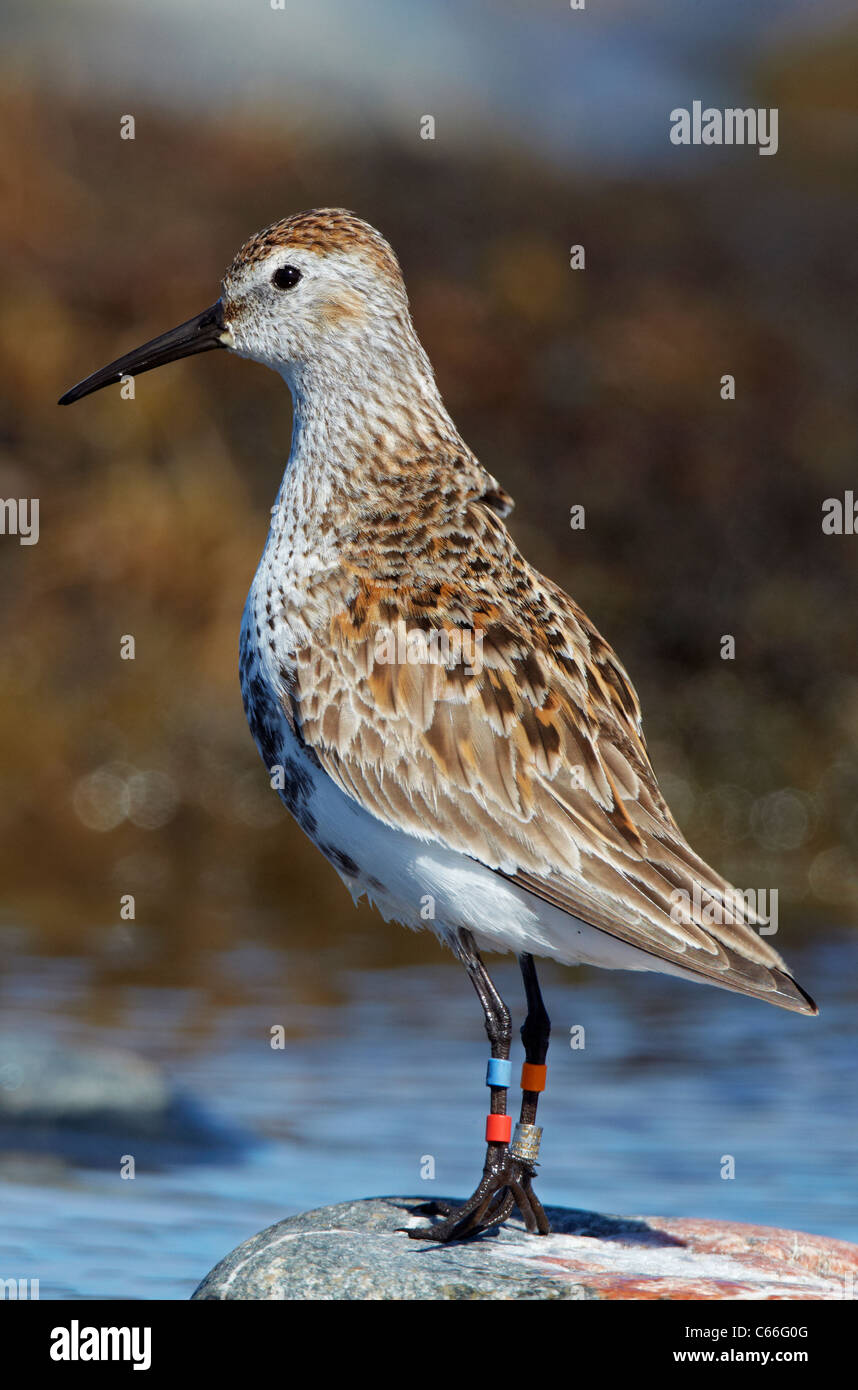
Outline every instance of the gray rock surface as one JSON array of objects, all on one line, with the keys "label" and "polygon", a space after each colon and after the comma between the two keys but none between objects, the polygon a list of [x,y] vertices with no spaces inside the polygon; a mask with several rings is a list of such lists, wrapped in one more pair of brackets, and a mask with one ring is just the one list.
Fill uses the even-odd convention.
[{"label": "gray rock surface", "polygon": [[244,1137],[213,1120],[194,1099],[172,1084],[157,1064],[132,1052],[90,1045],[75,1045],[34,1033],[0,1033],[0,1173],[35,1154],[82,1166],[115,1168],[121,1154],[128,1152],[150,1169],[185,1162],[216,1161],[239,1153],[248,1145]]},{"label": "gray rock surface", "polygon": [[429,1222],[422,1198],[381,1197],[340,1204],[287,1218],[243,1243],[217,1265],[194,1292],[194,1300],[432,1300],[771,1299],[841,1299],[851,1297],[858,1274],[858,1247],[838,1240],[763,1227],[689,1219],[622,1218],[560,1208],[546,1208],[554,1234],[545,1238],[529,1236],[517,1219],[487,1236],[447,1247],[409,1239],[405,1231]]},{"label": "gray rock surface", "polygon": [[119,1118],[145,1129],[159,1123],[171,1100],[169,1085],[158,1067],[143,1058],[126,1051],[94,1047],[76,1047],[36,1035],[5,1035],[0,1035],[0,1122],[14,1124],[92,1125]]}]

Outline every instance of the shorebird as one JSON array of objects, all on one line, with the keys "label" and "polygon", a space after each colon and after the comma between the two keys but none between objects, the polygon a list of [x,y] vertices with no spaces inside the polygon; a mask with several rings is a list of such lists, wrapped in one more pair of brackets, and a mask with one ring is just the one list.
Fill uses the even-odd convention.
[{"label": "shorebird", "polygon": [[[358,899],[365,895],[390,919],[416,930],[430,926],[464,964],[482,1006],[490,1046],[486,1160],[481,1181],[465,1204],[428,1213],[443,1218],[408,1233],[442,1242],[497,1227],[518,1207],[529,1232],[548,1234],[548,1221],[533,1188],[541,1131],[534,1121],[545,1078],[550,1027],[533,958],[675,974],[813,1015],[817,1007],[790,974],[743,898],[693,851],[670,814],[646,752],[638,696],[616,654],[575,602],[522,558],[505,524],[514,502],[466,445],[444,407],[429,360],[414,330],[400,266],[390,245],[374,228],[343,209],[320,209],[292,215],[249,238],[225,274],[219,300],[200,315],[107,365],[65,394],[62,404],[191,354],[224,348],[279,371],[291,390],[294,410],[291,450],[240,627],[240,676],[247,719],[272,782],[294,817]],[[511,1079],[511,1016],[484,966],[482,949],[517,954],[527,1002],[520,1118],[514,1135],[506,1101]]]}]

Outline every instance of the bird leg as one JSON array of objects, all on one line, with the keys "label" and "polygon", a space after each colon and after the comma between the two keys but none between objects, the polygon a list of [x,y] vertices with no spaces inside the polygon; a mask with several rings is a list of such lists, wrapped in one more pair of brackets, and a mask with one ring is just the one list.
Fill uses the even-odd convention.
[{"label": "bird leg", "polygon": [[529,1230],[544,1235],[550,1234],[550,1227],[542,1206],[532,1189],[542,1130],[535,1125],[539,1095],[545,1086],[546,1059],[550,1035],[550,1021],[542,998],[532,954],[521,954],[519,961],[529,1010],[520,1031],[525,1050],[525,1063],[522,1069],[522,1100],[519,1121],[510,1151],[522,1167],[521,1188],[530,1208],[530,1214],[535,1225],[531,1225],[519,1199],[517,1203]]},{"label": "bird leg", "polygon": [[[509,1144],[511,1125],[506,1113],[506,1094],[511,1076],[510,1062],[511,1026],[509,1013],[486,970],[470,932],[460,931],[455,947],[482,1004],[491,1053],[486,1079],[492,1093],[486,1131],[487,1149],[483,1175],[473,1195],[461,1206],[453,1208],[436,1201],[431,1209],[447,1218],[438,1224],[409,1231],[411,1238],[429,1239],[444,1243],[481,1234],[503,1223],[517,1206],[530,1233],[548,1234],[549,1228],[546,1216],[531,1187],[539,1133],[533,1125],[540,1091],[544,1084],[544,1065],[550,1027],[540,992],[531,955],[519,957],[528,1001],[528,1016],[521,1030],[527,1057],[522,1081],[538,1084],[538,1089],[524,1091],[520,1121],[512,1148]],[[528,1064],[537,1071],[527,1072]]]}]

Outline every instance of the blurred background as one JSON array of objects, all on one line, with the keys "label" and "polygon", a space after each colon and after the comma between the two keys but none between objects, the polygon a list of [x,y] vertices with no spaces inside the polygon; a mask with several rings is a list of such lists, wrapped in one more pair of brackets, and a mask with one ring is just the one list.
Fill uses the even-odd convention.
[{"label": "blurred background", "polygon": [[[94,368],[209,305],[236,247],[257,228],[306,206],[346,205],[384,231],[403,263],[417,328],[462,435],[518,502],[511,529],[527,555],[575,596],[620,654],[640,692],[653,762],[678,821],[697,849],[743,889],[779,890],[779,945],[823,1010],[815,1022],[663,978],[546,970],[556,1061],[545,1108],[543,1197],[570,1205],[769,1221],[858,1239],[853,1191],[858,813],[858,537],[822,534],[822,502],[857,488],[858,26],[847,2],[622,0],[576,13],[560,0],[442,0],[406,7],[389,0],[155,0],[144,8],[126,0],[10,0],[0,21],[1,497],[41,499],[38,545],[0,536],[0,1225],[0,1277],[42,1277],[42,1295],[183,1297],[233,1243],[292,1210],[376,1191],[469,1192],[480,1166],[482,1022],[465,976],[434,943],[359,909],[271,792],[243,718],[236,670],[239,619],[290,442],[290,396],[276,376],[218,353],[141,378],[133,403],[109,390],[65,412],[56,397]],[[669,111],[693,104],[779,108],[779,152],[671,145]],[[504,962],[497,977],[520,1012],[515,966]],[[563,1035],[583,1022],[589,1046],[573,1053]],[[737,1180],[719,1180],[722,1154],[737,1155]],[[420,1183],[420,1157],[436,1157],[437,1181]],[[134,1181],[118,1178],[123,1153],[139,1160]],[[569,269],[571,245],[586,248],[586,271]],[[736,376],[736,401],[720,399],[723,374]],[[571,506],[586,507],[586,530],[569,528]],[[136,637],[136,660],[119,659],[124,634]],[[268,1030],[281,1024],[287,1046],[272,1051]],[[736,659],[720,659],[723,635],[735,637]],[[419,138],[425,114],[435,117],[435,140]]]}]

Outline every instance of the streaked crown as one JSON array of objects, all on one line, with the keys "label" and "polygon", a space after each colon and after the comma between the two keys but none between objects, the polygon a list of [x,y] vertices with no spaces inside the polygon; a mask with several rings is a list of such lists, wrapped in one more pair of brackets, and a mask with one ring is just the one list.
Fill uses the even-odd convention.
[{"label": "streaked crown", "polygon": [[402,282],[402,272],[395,254],[389,243],[374,227],[346,209],[336,208],[324,208],[307,210],[279,220],[249,238],[237,253],[226,275],[226,279],[237,276],[244,270],[266,259],[277,250],[300,249],[322,256],[339,253],[355,255],[399,286]]}]

